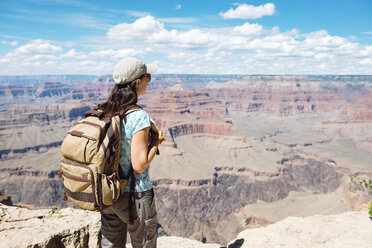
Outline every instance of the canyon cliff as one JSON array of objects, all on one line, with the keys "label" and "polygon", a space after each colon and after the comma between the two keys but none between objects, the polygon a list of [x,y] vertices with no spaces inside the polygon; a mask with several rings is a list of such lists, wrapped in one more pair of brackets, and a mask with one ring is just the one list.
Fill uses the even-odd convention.
[{"label": "canyon cliff", "polygon": [[[372,196],[350,180],[350,175],[372,178],[372,125],[371,114],[372,76],[276,76],[154,75],[146,96],[140,99],[140,104],[165,132],[166,140],[160,148],[160,155],[151,163],[150,172],[155,190],[160,234],[189,238],[211,243],[226,244],[245,229],[265,226],[279,221],[289,216],[309,216],[317,214],[336,214],[354,210],[363,203],[370,201]],[[102,76],[90,81],[52,80],[25,85],[1,85],[0,92],[0,193],[11,197],[13,204],[26,204],[38,207],[68,207],[73,205],[62,200],[63,190],[62,182],[58,177],[60,157],[59,147],[70,126],[83,116],[85,112],[105,100],[114,84],[109,76]]]}]

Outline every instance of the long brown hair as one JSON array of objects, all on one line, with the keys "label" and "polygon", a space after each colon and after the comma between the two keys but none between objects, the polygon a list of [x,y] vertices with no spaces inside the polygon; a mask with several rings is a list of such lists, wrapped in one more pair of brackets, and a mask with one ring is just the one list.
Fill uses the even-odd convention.
[{"label": "long brown hair", "polygon": [[136,79],[132,82],[127,84],[115,84],[114,88],[112,89],[107,101],[102,103],[98,105],[98,109],[100,109],[104,112],[106,116],[111,116],[119,114],[121,118],[125,118],[125,113],[132,107],[136,106],[138,97],[136,91]]}]

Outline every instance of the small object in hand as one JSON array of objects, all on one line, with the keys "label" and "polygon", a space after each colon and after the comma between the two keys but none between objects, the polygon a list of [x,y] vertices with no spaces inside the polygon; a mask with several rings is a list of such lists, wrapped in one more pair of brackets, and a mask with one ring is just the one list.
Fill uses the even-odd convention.
[{"label": "small object in hand", "polygon": [[160,143],[160,145],[163,141],[167,140],[161,135],[160,134],[158,138]]}]

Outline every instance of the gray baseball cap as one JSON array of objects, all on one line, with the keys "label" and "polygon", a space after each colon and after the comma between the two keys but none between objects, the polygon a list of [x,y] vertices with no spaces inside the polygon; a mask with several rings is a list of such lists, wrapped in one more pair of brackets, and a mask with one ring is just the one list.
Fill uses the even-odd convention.
[{"label": "gray baseball cap", "polygon": [[146,73],[153,73],[157,71],[158,67],[156,64],[146,64],[140,60],[136,58],[130,57],[128,57],[121,60],[116,64],[113,75],[113,78],[116,84],[126,84],[131,82],[137,79],[141,76]]}]

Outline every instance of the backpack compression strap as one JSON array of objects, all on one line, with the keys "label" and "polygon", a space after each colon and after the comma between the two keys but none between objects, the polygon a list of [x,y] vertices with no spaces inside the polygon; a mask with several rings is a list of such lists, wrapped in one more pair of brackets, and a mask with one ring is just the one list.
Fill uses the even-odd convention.
[{"label": "backpack compression strap", "polygon": [[[127,177],[128,180],[131,179],[129,195],[128,207],[129,211],[129,220],[130,224],[134,224],[135,215],[134,211],[135,207],[134,208],[135,199],[134,195],[135,181],[134,171],[132,166],[131,166],[128,174]],[[129,110],[124,114],[127,115],[130,113],[143,109],[138,106],[135,107]],[[122,118],[120,118],[120,132],[122,129]]]}]

